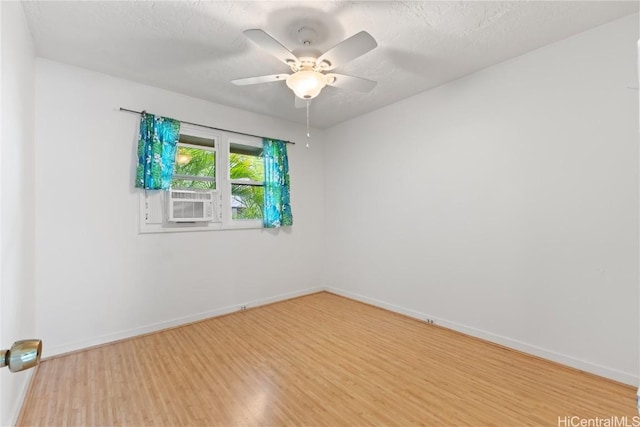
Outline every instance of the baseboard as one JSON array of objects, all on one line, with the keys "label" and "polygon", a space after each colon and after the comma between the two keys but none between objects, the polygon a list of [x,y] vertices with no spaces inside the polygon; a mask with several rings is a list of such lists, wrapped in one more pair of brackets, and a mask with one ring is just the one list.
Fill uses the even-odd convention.
[{"label": "baseboard", "polygon": [[249,308],[261,306],[302,296],[323,291],[326,288],[319,287],[315,288],[308,288],[303,290],[245,302],[240,302],[236,304],[204,312],[194,314],[144,326],[105,335],[93,338],[55,346],[43,348],[43,359],[50,358],[118,341],[175,327],[199,321],[210,318],[232,313],[238,311],[238,306],[245,306]]},{"label": "baseboard", "polygon": [[516,350],[568,366],[619,382],[637,387],[639,382],[638,376],[596,364],[565,355],[499,335],[437,317],[424,313],[391,304],[355,293],[332,287],[326,287],[325,290],[332,293],[365,303],[414,318],[422,321],[426,318],[433,319],[437,325]]},{"label": "baseboard", "polygon": [[29,390],[35,369],[31,369],[25,372],[26,377],[19,392],[13,408],[12,407],[10,418],[11,422],[10,426],[14,426],[17,424],[23,404],[27,395],[28,390]]},{"label": "baseboard", "polygon": [[42,358],[48,358],[150,333],[203,320],[209,318],[232,313],[238,311],[238,306],[256,307],[306,295],[322,291],[326,291],[401,314],[420,320],[427,318],[434,319],[437,325],[510,348],[543,358],[616,381],[638,387],[638,376],[568,356],[506,337],[420,312],[388,303],[334,287],[316,287],[237,304],[191,315],[106,335],[86,340],[46,348]]}]

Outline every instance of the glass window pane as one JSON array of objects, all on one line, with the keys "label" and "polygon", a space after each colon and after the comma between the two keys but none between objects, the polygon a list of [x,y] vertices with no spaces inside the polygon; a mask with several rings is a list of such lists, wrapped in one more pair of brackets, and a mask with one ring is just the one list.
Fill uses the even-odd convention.
[{"label": "glass window pane", "polygon": [[182,146],[178,146],[176,154],[175,168],[174,173],[178,175],[185,175],[197,177],[215,177],[215,152],[207,150]]},{"label": "glass window pane", "polygon": [[232,184],[231,206],[232,212],[232,220],[262,219],[262,212],[264,192],[264,188],[259,186]]},{"label": "glass window pane", "polygon": [[262,148],[246,146],[231,143],[230,148],[230,157],[229,161],[230,179],[241,179],[262,182],[264,179],[264,164],[262,156]]}]

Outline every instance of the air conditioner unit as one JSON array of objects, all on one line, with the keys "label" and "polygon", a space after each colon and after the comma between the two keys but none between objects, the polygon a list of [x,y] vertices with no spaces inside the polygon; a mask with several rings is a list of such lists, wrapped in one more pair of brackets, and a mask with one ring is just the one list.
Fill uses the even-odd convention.
[{"label": "air conditioner unit", "polygon": [[185,190],[173,189],[169,190],[168,217],[168,222],[206,222],[219,221],[220,206],[217,191],[207,191]]}]

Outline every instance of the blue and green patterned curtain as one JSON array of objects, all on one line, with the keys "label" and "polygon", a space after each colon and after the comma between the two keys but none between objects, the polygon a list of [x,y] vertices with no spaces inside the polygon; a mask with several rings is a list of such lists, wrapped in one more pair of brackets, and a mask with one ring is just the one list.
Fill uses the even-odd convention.
[{"label": "blue and green patterned curtain", "polygon": [[292,226],[293,220],[290,203],[290,186],[288,160],[286,145],[283,141],[264,138],[263,143],[264,172],[265,176],[264,183],[263,223],[265,228],[275,228],[283,226]]},{"label": "blue and green patterned curtain", "polygon": [[180,131],[180,121],[143,112],[141,113],[138,147],[138,163],[136,171],[136,178],[135,187],[146,189],[156,189],[169,190],[174,168],[176,149]]}]

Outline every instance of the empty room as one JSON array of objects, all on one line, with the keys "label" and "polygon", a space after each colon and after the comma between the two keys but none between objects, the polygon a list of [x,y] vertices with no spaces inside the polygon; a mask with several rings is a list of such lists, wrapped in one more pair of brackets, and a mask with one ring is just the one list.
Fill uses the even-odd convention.
[{"label": "empty room", "polygon": [[456,425],[640,426],[637,398],[640,372],[640,263],[638,58],[640,29],[637,1],[324,1],[320,2],[238,1],[1,1],[0,6],[0,416],[1,426],[452,426]]}]

